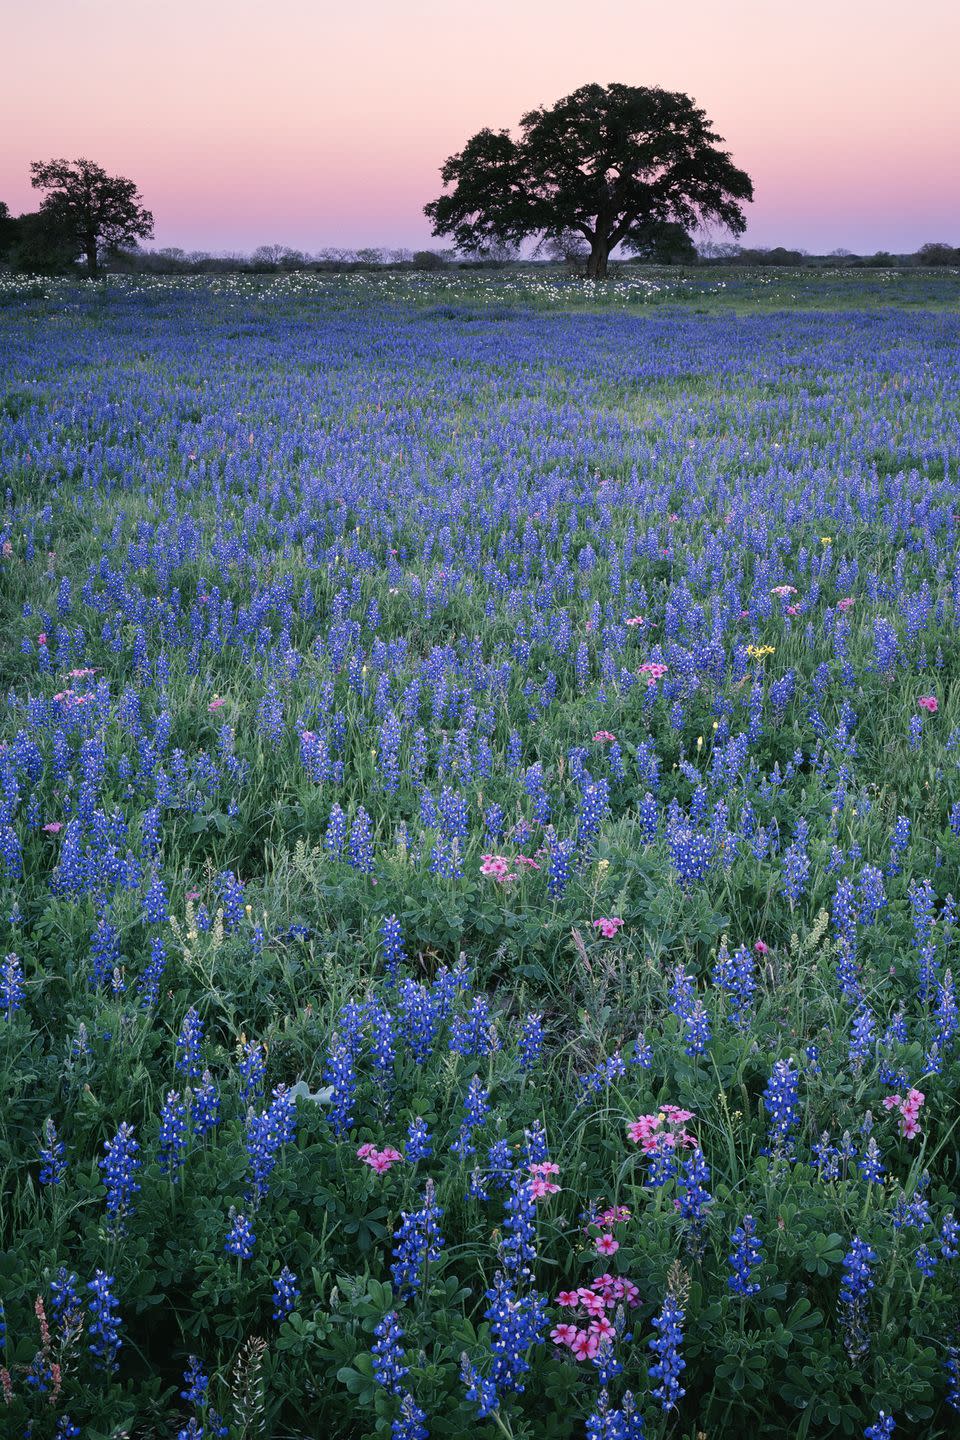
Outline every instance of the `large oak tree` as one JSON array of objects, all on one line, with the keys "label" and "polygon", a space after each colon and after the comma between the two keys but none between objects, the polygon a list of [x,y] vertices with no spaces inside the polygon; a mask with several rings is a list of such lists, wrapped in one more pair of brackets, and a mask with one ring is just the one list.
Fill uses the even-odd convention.
[{"label": "large oak tree", "polygon": [[99,165],[82,158],[72,162],[57,160],[30,164],[32,187],[48,192],[41,203],[40,214],[73,243],[77,254],[85,257],[88,275],[95,278],[99,272],[99,256],[108,249],[128,246],[153,234],[153,215],[142,206],[142,199],[134,182],[124,178],[110,176]]},{"label": "large oak tree", "polygon": [[618,245],[642,250],[654,226],[673,224],[687,230],[715,222],[738,235],[746,226],[740,202],[752,200],[752,180],[733,163],[706,115],[687,95],[654,88],[594,84],[581,87],[552,106],[530,111],[521,118],[517,139],[506,130],[481,129],[440,171],[446,192],[424,208],[436,235],[451,236],[460,250],[475,254],[491,244],[518,243],[533,236],[541,241],[578,231],[590,245],[587,275],[605,277],[609,254]]}]

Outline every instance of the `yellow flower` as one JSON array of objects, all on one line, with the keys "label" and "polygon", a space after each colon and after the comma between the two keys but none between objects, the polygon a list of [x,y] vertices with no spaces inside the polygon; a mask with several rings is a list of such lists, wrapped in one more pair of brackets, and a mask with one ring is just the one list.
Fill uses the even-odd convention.
[{"label": "yellow flower", "polygon": [[825,546],[832,544],[832,536],[820,536],[821,544]]}]

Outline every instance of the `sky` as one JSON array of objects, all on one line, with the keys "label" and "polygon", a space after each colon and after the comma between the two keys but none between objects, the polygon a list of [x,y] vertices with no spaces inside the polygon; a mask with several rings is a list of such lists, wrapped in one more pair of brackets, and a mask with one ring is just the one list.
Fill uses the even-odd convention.
[{"label": "sky", "polygon": [[276,242],[312,252],[327,246],[436,247],[421,207],[440,192],[439,168],[479,127],[513,127],[522,113],[589,82],[655,85],[688,93],[703,107],[756,190],[744,243],[860,252],[913,250],[929,239],[960,243],[960,4],[955,0],[928,0],[912,15],[906,0],[523,0],[166,0],[0,0],[0,33],[5,56],[0,91],[0,196],[15,214],[38,204],[29,184],[29,161],[83,156],[136,181],[155,218],[155,245],[233,253]]}]

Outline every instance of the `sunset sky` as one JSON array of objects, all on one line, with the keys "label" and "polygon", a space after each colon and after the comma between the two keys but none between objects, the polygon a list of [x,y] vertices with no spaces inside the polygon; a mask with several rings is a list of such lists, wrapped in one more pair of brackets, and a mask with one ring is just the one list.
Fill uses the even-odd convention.
[{"label": "sunset sky", "polygon": [[367,0],[363,5],[334,0],[37,0],[7,8],[2,27],[3,81],[0,87],[0,196],[14,213],[36,206],[27,171],[30,160],[85,156],[137,182],[157,224],[154,244],[230,252],[274,241],[313,251],[327,245],[423,246],[432,243],[421,206],[439,192],[438,166],[480,126],[513,126],[523,111],[592,81],[656,85],[688,92],[702,105],[755,185],[747,243],[800,245],[811,250],[912,250],[927,239],[960,242],[960,3],[930,0],[914,12],[903,0],[692,0],[670,5],[646,0]]}]

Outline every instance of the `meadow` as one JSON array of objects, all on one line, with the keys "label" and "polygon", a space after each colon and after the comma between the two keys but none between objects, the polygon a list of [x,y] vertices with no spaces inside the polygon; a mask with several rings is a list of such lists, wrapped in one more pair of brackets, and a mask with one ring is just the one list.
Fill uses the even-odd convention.
[{"label": "meadow", "polygon": [[604,1440],[956,1435],[960,1408],[960,1016],[953,975],[960,949],[960,276],[862,272],[819,275],[625,275],[589,292],[559,273],[0,282],[0,1432],[30,1439],[487,1436]]}]

